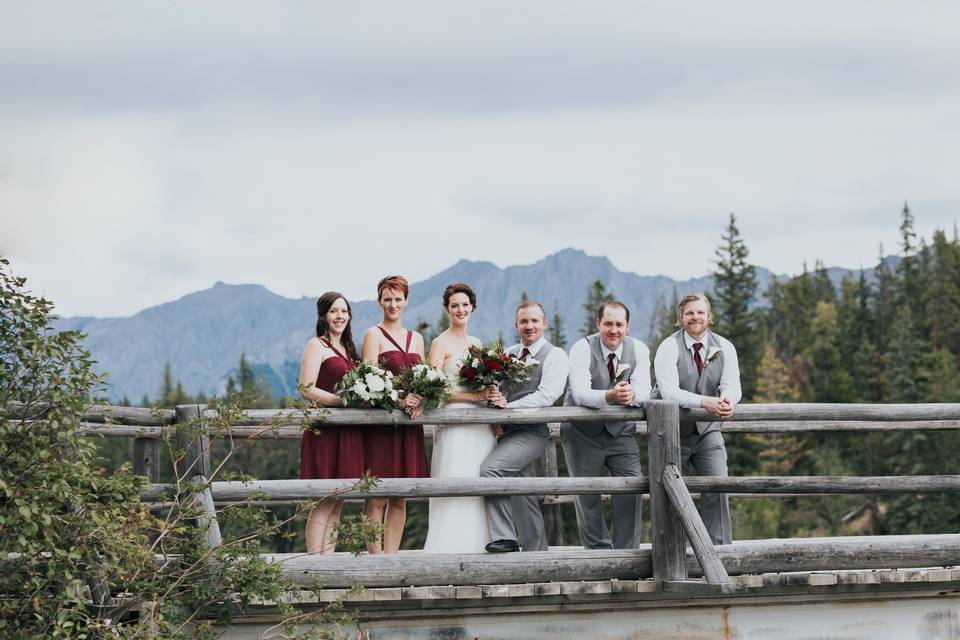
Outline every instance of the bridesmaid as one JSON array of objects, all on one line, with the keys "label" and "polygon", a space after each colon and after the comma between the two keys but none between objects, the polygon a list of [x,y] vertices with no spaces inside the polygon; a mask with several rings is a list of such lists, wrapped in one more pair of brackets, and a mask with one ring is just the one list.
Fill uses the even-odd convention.
[{"label": "bridesmaid", "polygon": [[[301,358],[299,380],[304,398],[319,406],[342,406],[341,400],[334,392],[334,388],[344,375],[356,366],[358,358],[351,331],[351,308],[344,296],[337,292],[326,292],[317,300],[316,336],[307,342]],[[315,479],[359,478],[365,471],[363,431],[360,427],[324,425],[318,434],[308,430],[303,432],[301,444],[300,479]],[[306,528],[307,553],[330,554],[336,547],[335,527],[340,517],[342,500],[324,499],[308,513]]]},{"label": "bridesmaid", "polygon": [[[378,302],[383,312],[383,321],[366,331],[363,341],[362,356],[365,361],[377,364],[397,375],[406,367],[424,362],[424,342],[420,333],[403,329],[402,318],[409,291],[408,281],[403,276],[387,276],[378,283]],[[364,430],[366,463],[373,474],[381,478],[402,477],[415,478],[428,476],[423,429],[418,425],[408,425],[398,428],[392,427],[369,427]],[[364,515],[373,522],[384,525],[383,539],[367,545],[368,553],[398,553],[406,518],[405,499],[394,498],[388,501],[383,499],[368,499],[364,507]],[[422,412],[419,396],[412,394],[402,400],[401,408],[414,417],[418,417]]]}]

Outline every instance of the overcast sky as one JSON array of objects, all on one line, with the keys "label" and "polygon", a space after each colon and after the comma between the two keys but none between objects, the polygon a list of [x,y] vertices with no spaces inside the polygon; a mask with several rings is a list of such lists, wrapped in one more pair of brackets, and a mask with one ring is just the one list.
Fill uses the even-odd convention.
[{"label": "overcast sky", "polygon": [[354,298],[372,298],[378,278],[394,271],[422,280],[462,258],[525,265],[567,246],[608,257],[622,270],[684,278],[706,273],[728,215],[735,211],[755,264],[791,274],[820,257],[830,266],[874,265],[880,243],[894,252],[902,202],[909,201],[922,236],[953,225],[960,215],[960,6],[955,2],[486,2],[48,2],[0,1],[0,253],[65,315],[123,316],[222,281],[260,283],[288,297],[339,289]]}]

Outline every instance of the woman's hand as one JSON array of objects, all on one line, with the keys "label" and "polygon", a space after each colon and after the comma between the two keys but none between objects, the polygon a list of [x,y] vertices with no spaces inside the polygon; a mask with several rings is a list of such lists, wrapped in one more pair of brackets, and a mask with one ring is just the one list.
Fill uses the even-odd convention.
[{"label": "woman's hand", "polygon": [[408,394],[403,400],[401,405],[404,411],[413,419],[420,417],[423,412],[422,397],[416,394]]},{"label": "woman's hand", "polygon": [[480,400],[485,401],[491,406],[495,406],[503,409],[506,405],[506,398],[504,397],[496,386],[489,386],[479,392]]}]

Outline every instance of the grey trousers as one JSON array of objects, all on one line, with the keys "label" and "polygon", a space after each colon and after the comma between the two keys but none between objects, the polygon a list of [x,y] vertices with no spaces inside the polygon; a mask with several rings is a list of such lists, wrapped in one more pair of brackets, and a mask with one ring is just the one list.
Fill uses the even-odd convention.
[{"label": "grey trousers", "polygon": [[[699,476],[728,476],[727,455],[721,431],[713,431],[700,435],[695,430],[691,433],[681,436],[681,465],[685,471],[692,467]],[[700,496],[699,510],[705,526],[714,544],[730,544],[732,540],[732,527],[727,494],[705,493]]]},{"label": "grey trousers", "polygon": [[[642,475],[639,452],[633,432],[615,437],[610,435],[605,429],[598,435],[587,435],[571,423],[561,426],[561,440],[570,476],[583,477],[598,477],[604,475],[605,468],[613,476],[638,477]],[[642,506],[642,494],[618,494],[611,496],[613,537],[612,542],[603,515],[601,495],[576,495],[575,505],[579,532],[582,545],[587,549],[627,549],[638,548],[640,541]]]},{"label": "grey trousers", "polygon": [[[523,551],[546,551],[548,547],[545,533],[543,516],[536,496],[486,496],[485,505],[491,540],[518,540]],[[549,433],[544,427],[516,428],[505,433],[492,451],[480,465],[479,477],[533,477],[535,473],[535,462],[543,453],[548,442]]]}]

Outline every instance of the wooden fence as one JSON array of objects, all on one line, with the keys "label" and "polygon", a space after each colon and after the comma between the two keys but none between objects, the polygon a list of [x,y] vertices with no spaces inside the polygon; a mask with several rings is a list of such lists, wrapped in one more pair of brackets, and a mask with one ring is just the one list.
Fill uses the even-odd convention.
[{"label": "wooden fence", "polygon": [[[714,420],[704,410],[682,410],[672,401],[649,401],[644,408],[608,408],[597,410],[578,407],[503,410],[482,408],[433,410],[414,422],[401,412],[349,409],[317,410],[254,410],[242,412],[228,430],[188,437],[177,424],[213,419],[216,414],[203,406],[191,405],[169,410],[97,406],[84,413],[81,428],[90,435],[134,438],[134,470],[152,481],[142,498],[160,502],[177,488],[159,483],[160,437],[173,429],[187,455],[179,462],[178,475],[194,478],[205,490],[190,499],[202,501],[208,516],[198,524],[205,527],[207,544],[219,544],[215,504],[262,496],[269,501],[317,500],[337,491],[340,498],[517,495],[555,495],[649,493],[652,518],[651,549],[603,551],[558,551],[490,556],[382,556],[359,559],[306,556],[285,559],[285,571],[302,583],[319,574],[331,588],[359,583],[369,586],[498,583],[605,578],[651,578],[666,582],[681,582],[698,573],[716,585],[729,584],[729,574],[796,570],[893,568],[960,564],[960,535],[887,536],[765,542],[741,542],[714,548],[691,499],[691,492],[727,492],[771,495],[960,492],[960,475],[855,477],[820,476],[790,477],[683,477],[680,469],[679,419]],[[247,482],[205,482],[211,473],[209,437],[258,438],[298,438],[306,425],[428,425],[526,423],[571,423],[601,420],[637,420],[637,432],[647,435],[649,478],[556,478],[556,445],[548,446],[542,465],[544,478],[451,478],[385,479],[367,491],[355,490],[353,481],[284,479]],[[869,405],[847,404],[741,404],[722,430],[727,433],[863,432],[960,429],[960,404]],[[545,509],[548,526],[558,513]],[[694,555],[685,550],[689,541]]]}]

